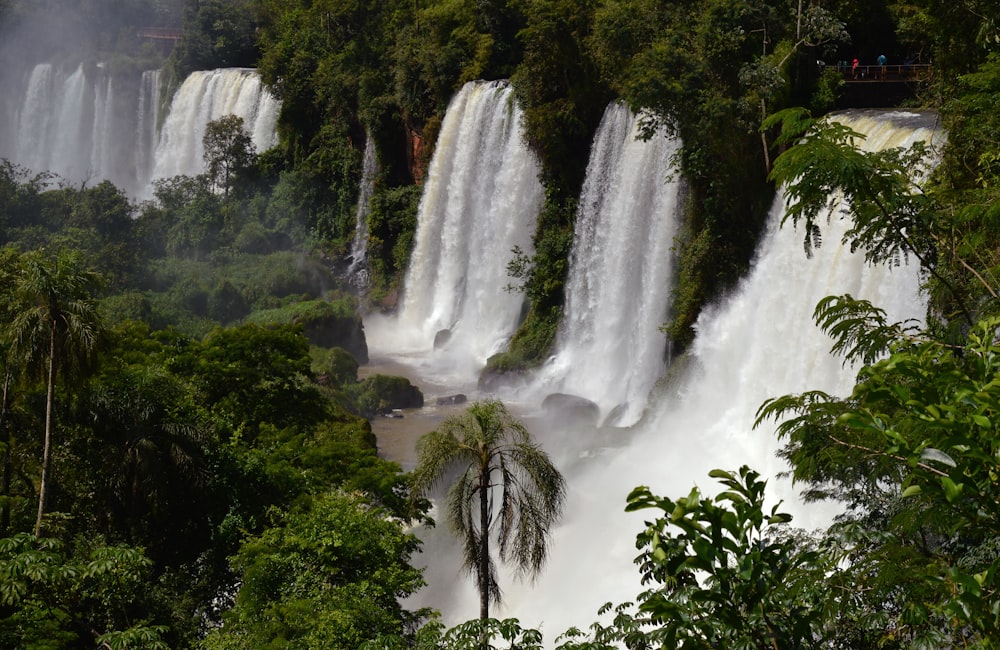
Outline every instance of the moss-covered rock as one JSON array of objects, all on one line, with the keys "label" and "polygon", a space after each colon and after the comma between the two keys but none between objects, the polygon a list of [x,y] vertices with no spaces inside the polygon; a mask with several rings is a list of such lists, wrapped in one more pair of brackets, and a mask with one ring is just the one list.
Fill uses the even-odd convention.
[{"label": "moss-covered rock", "polygon": [[355,357],[341,347],[323,348],[314,347],[312,351],[312,369],[321,383],[327,383],[334,386],[349,386],[357,383],[357,376],[359,364]]},{"label": "moss-covered rock", "polygon": [[292,303],[280,308],[259,311],[250,315],[246,321],[263,325],[292,323],[303,325],[305,334],[311,344],[326,348],[340,347],[350,353],[359,364],[368,363],[368,350],[361,317],[357,311],[357,304],[354,299],[345,297],[334,301],[318,300],[307,300]]},{"label": "moss-covered rock", "polygon": [[354,396],[360,412],[365,417],[369,418],[390,413],[393,409],[419,408],[423,406],[424,400],[422,392],[404,377],[376,374],[349,388],[348,392]]}]

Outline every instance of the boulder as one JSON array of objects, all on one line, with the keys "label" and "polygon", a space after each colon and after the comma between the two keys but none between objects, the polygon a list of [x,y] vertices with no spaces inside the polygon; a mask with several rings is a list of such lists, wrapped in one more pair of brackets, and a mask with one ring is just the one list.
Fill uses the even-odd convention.
[{"label": "boulder", "polygon": [[554,419],[564,423],[576,423],[596,426],[600,413],[600,409],[597,404],[583,397],[562,393],[554,393],[545,397],[542,403],[542,408],[550,419]]},{"label": "boulder", "polygon": [[614,427],[619,426],[620,420],[626,414],[628,407],[628,403],[626,402],[617,405],[613,408],[605,419],[602,426],[607,427]]},{"label": "boulder", "polygon": [[422,392],[403,377],[377,374],[367,378],[356,385],[357,401],[359,409],[363,416],[369,418],[375,415],[386,415],[398,409],[420,408],[425,404]]},{"label": "boulder", "polygon": [[448,343],[451,337],[452,333],[450,329],[443,329],[438,331],[435,335],[433,345],[433,349],[437,350],[441,348]]}]

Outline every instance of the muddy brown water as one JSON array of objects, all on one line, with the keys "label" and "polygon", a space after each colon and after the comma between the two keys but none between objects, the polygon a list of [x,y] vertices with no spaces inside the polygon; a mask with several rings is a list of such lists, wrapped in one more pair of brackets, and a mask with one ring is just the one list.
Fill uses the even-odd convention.
[{"label": "muddy brown water", "polygon": [[[392,417],[379,416],[371,420],[372,431],[376,436],[379,454],[383,458],[398,463],[406,471],[412,470],[416,464],[416,442],[423,435],[433,430],[448,416],[462,412],[469,404],[445,405],[436,405],[437,398],[455,394],[454,390],[450,393],[443,387],[430,384],[415,375],[412,369],[390,359],[372,358],[369,363],[359,368],[359,380],[377,374],[404,376],[424,393],[425,406],[417,409],[403,409],[395,411]],[[470,401],[475,397],[469,396]]]}]

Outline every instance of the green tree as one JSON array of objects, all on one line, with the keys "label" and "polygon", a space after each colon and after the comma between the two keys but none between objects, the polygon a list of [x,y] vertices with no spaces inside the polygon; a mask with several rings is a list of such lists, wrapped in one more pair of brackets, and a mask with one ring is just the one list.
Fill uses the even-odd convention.
[{"label": "green tree", "polygon": [[[713,648],[820,648],[824,633],[823,583],[832,567],[824,564],[822,554],[791,536],[783,527],[792,517],[779,511],[780,504],[767,510],[764,503],[766,482],[754,471],[745,466],[736,473],[716,469],[710,473],[725,489],[713,498],[704,497],[696,487],[686,496],[674,500],[653,495],[647,487],[638,487],[629,495],[627,511],[651,509],[663,511],[636,539],[642,552],[638,560],[644,583],[655,585],[639,597],[639,622],[649,625],[645,645],[628,647]],[[636,630],[619,622],[610,639],[602,633],[600,641],[626,641]]]},{"label": "green tree", "polygon": [[[11,419],[18,376],[18,365],[11,352],[10,330],[0,330],[0,388],[0,452],[3,460],[0,469],[0,536],[6,536],[9,530],[10,522],[13,440]],[[19,254],[11,247],[4,247],[0,252],[0,286],[11,287],[16,276]],[[5,291],[0,294],[0,321],[9,323],[13,318],[15,307],[12,294]]]},{"label": "green tree", "polygon": [[[827,118],[813,119],[805,109],[795,108],[778,112],[767,119],[761,128],[781,125],[780,144],[793,145],[779,156],[769,178],[785,188],[786,206],[784,220],[802,226],[806,254],[822,242],[821,223],[841,208],[852,222],[842,238],[854,250],[861,250],[869,263],[896,263],[913,256],[924,271],[930,273],[936,282],[939,305],[952,307],[969,326],[975,317],[967,305],[962,287],[955,285],[938,258],[954,247],[956,235],[934,193],[925,191],[929,150],[923,143],[877,151],[863,151],[860,146],[865,137],[844,125]],[[958,256],[948,263],[973,268]]]},{"label": "green tree", "polygon": [[215,187],[223,191],[224,196],[228,198],[234,183],[244,175],[255,163],[255,149],[250,135],[244,127],[244,120],[236,115],[226,115],[207,123],[203,138],[204,156],[209,178]]},{"label": "green tree", "polygon": [[411,534],[404,533],[402,522],[359,495],[333,491],[318,497],[306,510],[282,515],[280,523],[247,540],[232,561],[242,577],[234,608],[225,614],[224,624],[210,634],[200,646],[207,649],[289,647],[317,650],[354,650],[366,641],[380,635],[399,634],[414,624],[421,614],[404,611],[399,602],[424,585],[420,572],[409,563],[420,542]]},{"label": "green tree", "polygon": [[[869,528],[872,541],[855,560],[859,565],[877,560],[898,582],[889,588],[899,591],[905,572],[917,577],[916,584],[908,588],[899,612],[904,626],[933,628],[924,632],[942,639],[995,638],[1000,629],[1000,555],[995,551],[1000,534],[998,439],[997,424],[1000,414],[1000,347],[995,343],[1000,321],[994,318],[976,324],[963,345],[949,345],[924,337],[900,337],[891,342],[888,356],[863,367],[851,396],[841,399],[817,391],[770,400],[761,408],[760,417],[782,420],[777,432],[788,442],[783,453],[793,464],[795,477],[817,489],[813,496],[847,496],[857,526]],[[868,587],[889,594],[874,576],[867,576]],[[877,514],[875,521],[865,516],[869,511]]]},{"label": "green tree", "polygon": [[221,67],[253,66],[259,55],[254,34],[255,26],[251,0],[199,0],[186,3],[183,22],[184,34],[172,55],[176,62],[178,75],[182,77],[193,71]]},{"label": "green tree", "polygon": [[94,294],[102,278],[87,267],[79,253],[63,251],[53,255],[40,251],[23,255],[14,288],[18,311],[10,325],[14,356],[21,359],[29,373],[44,379],[46,386],[45,426],[35,536],[40,534],[47,501],[50,477],[54,400],[57,375],[67,380],[89,369],[95,358],[103,328],[96,310]]},{"label": "green tree", "polygon": [[299,326],[287,325],[271,327],[250,324],[228,329],[217,328],[201,343],[189,342],[184,354],[178,354],[169,361],[168,368],[174,373],[188,376],[198,392],[200,401],[211,413],[213,418],[236,439],[242,438],[248,444],[252,443],[262,424],[270,423],[280,428],[312,425],[322,420],[328,411],[328,406],[313,379],[308,343]]},{"label": "green tree", "polygon": [[166,650],[170,646],[162,640],[167,627],[153,624],[146,618],[152,563],[137,548],[110,545],[97,541],[70,547],[56,539],[21,533],[0,540],[0,573],[4,578],[0,583],[0,646],[11,648],[49,648],[94,647],[120,649]]},{"label": "green tree", "polygon": [[509,561],[523,574],[532,575],[540,571],[546,557],[549,528],[560,518],[565,495],[565,481],[546,453],[533,441],[529,432],[498,400],[473,403],[463,414],[447,418],[438,429],[423,436],[417,444],[418,460],[413,474],[412,489],[414,497],[424,497],[434,485],[456,472],[461,472],[448,489],[447,506],[449,524],[464,544],[464,566],[476,576],[480,599],[480,619],[489,619],[489,603],[499,601],[501,596],[490,546],[490,536],[497,535],[500,561]]},{"label": "green tree", "polygon": [[[948,158],[937,183],[919,182],[924,151],[860,152],[858,135],[833,122],[813,120],[799,110],[776,115],[790,148],[777,159],[772,177],[787,186],[789,219],[804,227],[806,251],[819,244],[823,220],[831,215],[831,196],[845,196],[843,215],[852,221],[844,239],[873,262],[893,263],[909,255],[928,273],[933,307],[928,325],[918,329],[911,323],[891,323],[877,306],[848,296],[827,297],[816,306],[815,321],[834,339],[833,348],[851,362],[862,363],[852,394],[844,398],[815,391],[769,399],[758,412],[758,422],[775,418],[795,480],[808,484],[809,499],[837,498],[848,507],[837,526],[852,540],[847,571],[853,603],[842,615],[863,638],[928,647],[993,647],[1000,627],[1000,563],[997,500],[997,375],[997,294],[992,265],[978,265],[994,255],[990,222],[982,210],[987,184],[967,190],[970,168],[954,170],[955,158]],[[964,107],[981,110],[982,90],[970,76],[974,90]],[[986,71],[977,81],[990,81],[996,71]]]},{"label": "green tree", "polygon": [[[637,596],[637,603],[606,604],[598,614],[614,613],[610,624],[594,623],[587,632],[573,628],[556,638],[556,650],[595,650],[673,648],[699,650],[740,648],[757,650],[825,648],[832,629],[829,602],[839,599],[840,583],[832,592],[828,585],[837,580],[839,551],[835,544],[822,544],[786,526],[792,517],[779,511],[780,505],[765,508],[765,481],[746,465],[736,472],[715,470],[710,473],[724,488],[715,498],[704,495],[696,488],[678,500],[656,496],[646,487],[638,487],[629,495],[627,511],[653,510],[661,513],[638,534],[635,545],[642,551],[636,561],[648,589]],[[433,619],[408,644],[399,638],[382,638],[362,647],[366,650],[471,650],[482,647],[527,650],[540,650],[543,646],[539,630],[523,629],[516,620],[480,619],[448,629]]]}]

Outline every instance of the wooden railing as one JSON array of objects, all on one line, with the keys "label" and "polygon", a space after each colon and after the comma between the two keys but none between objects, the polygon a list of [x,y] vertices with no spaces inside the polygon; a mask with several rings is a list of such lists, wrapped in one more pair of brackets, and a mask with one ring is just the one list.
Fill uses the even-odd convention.
[{"label": "wooden railing", "polygon": [[922,81],[930,78],[932,65],[928,64],[889,64],[882,66],[877,64],[867,65],[858,65],[855,69],[850,62],[843,62],[833,65],[820,65],[821,71],[828,69],[836,71],[841,74],[847,82],[905,82]]},{"label": "wooden railing", "polygon": [[152,28],[141,28],[137,30],[137,36],[142,39],[163,40],[177,41],[181,39],[182,35],[182,30],[176,29]]}]

